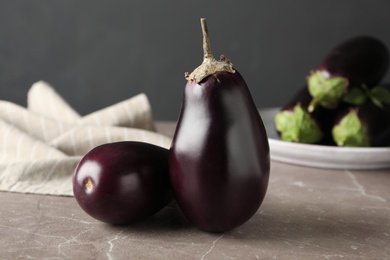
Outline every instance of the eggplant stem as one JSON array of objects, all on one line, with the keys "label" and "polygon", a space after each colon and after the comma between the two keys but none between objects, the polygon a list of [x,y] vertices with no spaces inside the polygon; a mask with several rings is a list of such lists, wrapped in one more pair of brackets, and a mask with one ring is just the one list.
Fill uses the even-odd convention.
[{"label": "eggplant stem", "polygon": [[185,73],[185,78],[188,80],[193,80],[197,83],[200,83],[204,78],[208,76],[216,73],[223,72],[235,73],[232,62],[222,55],[219,61],[214,58],[211,51],[210,43],[207,26],[205,18],[200,18],[203,36],[203,42],[204,58],[202,64],[196,68],[193,72],[189,73]]},{"label": "eggplant stem", "polygon": [[201,25],[203,37],[203,46],[204,56],[204,60],[214,59],[213,55],[211,51],[211,47],[210,42],[206,18],[201,18],[200,21],[201,21]]},{"label": "eggplant stem", "polygon": [[317,98],[313,98],[309,105],[307,109],[309,113],[315,112],[314,111],[317,106]]}]

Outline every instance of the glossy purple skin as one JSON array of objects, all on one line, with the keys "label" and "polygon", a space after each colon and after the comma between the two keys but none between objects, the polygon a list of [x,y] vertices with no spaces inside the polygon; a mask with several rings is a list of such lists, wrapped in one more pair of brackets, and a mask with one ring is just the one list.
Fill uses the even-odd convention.
[{"label": "glossy purple skin", "polygon": [[351,86],[360,86],[364,84],[368,87],[373,87],[380,83],[380,82],[385,75],[387,71],[389,63],[389,54],[386,45],[377,39],[369,36],[359,36],[346,41],[333,49],[319,65],[316,70],[329,72],[330,77],[340,76],[347,78],[349,81]]},{"label": "glossy purple skin", "polygon": [[207,77],[199,84],[189,80],[186,86],[180,115],[170,151],[170,171],[172,187],[178,204],[188,219],[201,229],[210,232],[223,232],[234,228],[244,223],[256,213],[265,196],[268,184],[270,167],[269,145],[264,126],[244,80],[238,72],[234,73],[222,72]]},{"label": "glossy purple skin", "polygon": [[101,221],[113,224],[127,224],[141,220],[150,216],[162,209],[173,200],[173,196],[170,184],[169,177],[168,150],[151,144],[127,141],[106,144],[96,147],[86,154],[79,163],[75,171],[73,179],[73,190],[75,198],[82,209],[91,216]]}]

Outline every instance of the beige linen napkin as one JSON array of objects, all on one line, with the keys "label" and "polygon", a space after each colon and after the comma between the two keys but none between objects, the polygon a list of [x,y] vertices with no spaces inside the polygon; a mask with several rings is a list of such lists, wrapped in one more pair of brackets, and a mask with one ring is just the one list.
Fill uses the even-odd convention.
[{"label": "beige linen napkin", "polygon": [[146,142],[169,148],[172,139],[154,132],[155,129],[149,102],[145,94],[140,94],[111,106],[82,117],[47,83],[41,81],[34,84],[28,92],[28,104],[26,108],[7,101],[0,100],[0,191],[72,196],[72,178],[75,168],[82,157],[91,149],[101,144],[117,141],[129,140]]}]

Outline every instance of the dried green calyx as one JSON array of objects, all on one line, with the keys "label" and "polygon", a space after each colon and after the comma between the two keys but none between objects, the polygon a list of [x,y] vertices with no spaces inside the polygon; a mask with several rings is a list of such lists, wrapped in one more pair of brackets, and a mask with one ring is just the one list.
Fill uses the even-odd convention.
[{"label": "dried green calyx", "polygon": [[333,109],[337,107],[343,96],[347,91],[349,83],[348,79],[341,77],[326,77],[322,71],[313,71],[307,80],[308,82],[308,88],[311,95],[313,99],[308,108],[308,112],[313,112],[316,106],[319,105],[329,109]]},{"label": "dried green calyx", "polygon": [[211,50],[208,32],[206,20],[205,18],[201,18],[201,22],[203,37],[203,42],[204,58],[202,64],[198,67],[191,73],[186,72],[184,77],[188,80],[192,80],[198,83],[208,76],[214,74],[218,72],[226,72],[235,73],[232,62],[223,55],[222,54],[220,60],[216,60],[213,56]]},{"label": "dried green calyx", "polygon": [[366,147],[370,146],[369,141],[367,134],[367,129],[361,121],[356,110],[352,109],[349,113],[344,116],[338,124],[334,126],[332,130],[332,134],[333,138],[338,146],[357,147]]}]

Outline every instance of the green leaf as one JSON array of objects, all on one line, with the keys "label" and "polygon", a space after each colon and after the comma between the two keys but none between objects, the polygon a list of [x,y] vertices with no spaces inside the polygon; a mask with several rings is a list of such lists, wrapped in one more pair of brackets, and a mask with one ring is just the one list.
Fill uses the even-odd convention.
[{"label": "green leaf", "polygon": [[380,103],[385,104],[390,104],[390,90],[387,89],[383,87],[378,86],[373,88],[369,91],[370,98],[378,100]]},{"label": "green leaf", "polygon": [[347,94],[343,99],[346,103],[352,104],[355,105],[359,105],[363,104],[367,101],[367,97],[366,92],[359,88],[351,88]]}]

